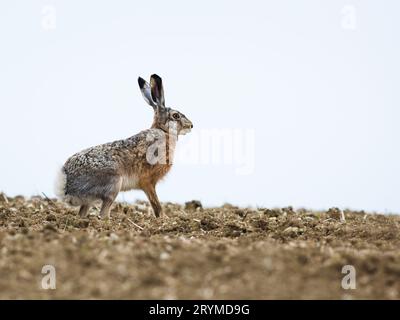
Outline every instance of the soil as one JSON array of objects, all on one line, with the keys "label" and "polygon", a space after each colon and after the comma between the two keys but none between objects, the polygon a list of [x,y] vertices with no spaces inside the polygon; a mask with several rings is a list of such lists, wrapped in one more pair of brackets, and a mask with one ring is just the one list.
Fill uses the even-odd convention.
[{"label": "soil", "polygon": [[[240,208],[227,204],[221,207],[205,208],[197,200],[184,205],[164,203],[163,208],[168,217],[156,219],[146,201],[127,204],[115,203],[110,220],[98,220],[96,207],[87,218],[80,218],[75,209],[55,200],[42,197],[25,198],[20,196],[11,198],[0,193],[0,299],[7,299],[373,299],[400,299],[400,216],[341,210],[333,208],[328,211],[295,210],[290,207],[277,209],[253,208]],[[41,285],[43,276],[41,272],[44,265],[54,265],[56,272],[56,289],[44,290]],[[342,267],[351,264],[356,270],[356,289],[342,289]]]}]

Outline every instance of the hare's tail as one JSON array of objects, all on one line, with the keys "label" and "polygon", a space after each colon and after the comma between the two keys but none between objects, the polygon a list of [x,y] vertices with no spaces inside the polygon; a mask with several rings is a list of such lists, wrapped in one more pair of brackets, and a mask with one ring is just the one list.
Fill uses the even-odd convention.
[{"label": "hare's tail", "polygon": [[59,169],[55,182],[55,187],[54,191],[57,197],[63,200],[66,198],[66,190],[67,176],[65,172],[64,173],[64,168],[60,168],[62,169]]}]

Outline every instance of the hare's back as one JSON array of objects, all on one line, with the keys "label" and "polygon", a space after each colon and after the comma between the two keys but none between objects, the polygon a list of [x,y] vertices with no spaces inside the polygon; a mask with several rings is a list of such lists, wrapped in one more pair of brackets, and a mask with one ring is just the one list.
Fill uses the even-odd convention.
[{"label": "hare's back", "polygon": [[109,143],[86,149],[80,152],[75,154],[68,159],[64,166],[64,170],[66,174],[76,174],[80,175],[89,173],[95,173],[99,171],[112,171],[117,169],[117,162],[115,158],[115,148],[113,147],[113,143]]}]

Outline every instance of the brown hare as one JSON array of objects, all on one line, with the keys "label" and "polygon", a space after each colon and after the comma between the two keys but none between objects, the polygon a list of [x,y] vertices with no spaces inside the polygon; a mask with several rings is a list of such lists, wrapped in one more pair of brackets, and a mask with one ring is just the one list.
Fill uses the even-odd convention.
[{"label": "brown hare", "polygon": [[168,172],[172,165],[172,159],[178,135],[188,133],[193,127],[192,122],[183,114],[176,110],[165,107],[164,93],[162,79],[154,73],[150,79],[150,84],[140,77],[138,79],[139,86],[145,100],[154,109],[154,118],[152,127],[126,139],[104,144],[86,149],[70,157],[63,166],[59,175],[56,192],[59,197],[73,206],[80,206],[79,215],[84,216],[88,215],[88,211],[95,201],[102,201],[100,217],[109,217],[111,206],[120,191],[126,191],[134,189],[139,189],[145,192],[156,216],[162,216],[162,209],[156,193],[155,186]]}]

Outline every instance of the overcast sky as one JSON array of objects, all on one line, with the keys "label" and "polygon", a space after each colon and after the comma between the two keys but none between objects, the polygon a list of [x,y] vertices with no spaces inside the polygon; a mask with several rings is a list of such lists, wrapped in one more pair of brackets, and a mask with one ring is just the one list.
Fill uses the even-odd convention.
[{"label": "overcast sky", "polygon": [[[193,132],[179,139],[178,158],[169,176],[158,186],[160,201],[183,202],[197,198],[209,206],[228,202],[240,205],[273,207],[290,205],[318,209],[332,206],[400,213],[400,149],[400,90],[400,5],[398,1],[298,1],[99,1],[55,0],[41,1],[3,0],[0,4],[0,112],[1,126],[0,189],[10,195],[53,194],[55,173],[70,155],[90,146],[128,137],[151,125],[153,111],[143,100],[137,85],[137,76],[148,78],[154,72],[163,77],[167,105],[183,112],[194,124]],[[141,191],[130,191],[119,198],[128,201],[145,198]]]}]

